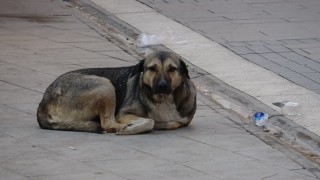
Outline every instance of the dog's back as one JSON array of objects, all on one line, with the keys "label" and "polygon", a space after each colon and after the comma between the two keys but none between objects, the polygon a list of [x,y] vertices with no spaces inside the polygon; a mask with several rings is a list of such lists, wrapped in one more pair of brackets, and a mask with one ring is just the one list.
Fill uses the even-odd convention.
[{"label": "dog's back", "polygon": [[143,62],[141,62],[133,66],[122,67],[108,68],[94,68],[82,69],[70,72],[68,73],[78,73],[88,75],[93,75],[106,78],[109,79],[115,88],[116,96],[116,109],[115,113],[116,115],[123,102],[126,94],[127,87],[127,83],[128,79],[138,74],[143,71]]}]

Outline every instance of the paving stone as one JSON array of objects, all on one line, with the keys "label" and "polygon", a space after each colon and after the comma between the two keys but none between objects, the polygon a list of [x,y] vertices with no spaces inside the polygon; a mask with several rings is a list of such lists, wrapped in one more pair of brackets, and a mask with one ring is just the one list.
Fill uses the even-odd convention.
[{"label": "paving stone", "polygon": [[[6,44],[16,47],[20,48],[21,49],[28,50],[32,52],[40,52],[43,50],[48,49],[65,48],[69,48],[68,46],[63,44],[59,43],[44,39],[35,39],[33,40],[29,40],[23,41],[18,44],[15,42],[6,42]],[[30,46],[30,44],[35,44],[32,46]]]},{"label": "paving stone", "polygon": [[[32,119],[26,120],[28,122],[28,124],[24,122],[22,121],[26,121],[24,119],[20,119],[14,120],[15,121],[10,124],[13,124],[12,126],[4,125],[2,129],[1,127],[1,132],[2,132],[12,137],[21,139],[37,134],[40,129],[38,124],[34,117]],[[27,124],[25,127],[22,127],[14,124],[18,124],[18,123],[23,124]],[[16,126],[13,126],[14,125]]]},{"label": "paving stone", "polygon": [[218,4],[229,4],[229,3],[223,0],[215,0],[217,1],[205,0],[201,1],[195,0],[197,1],[193,0],[180,0],[183,2],[188,3],[192,3],[199,6],[211,5]]},{"label": "paving stone", "polygon": [[228,49],[229,49],[237,54],[242,55],[247,54],[251,54],[255,53],[253,50],[248,47],[228,47]]},{"label": "paving stone", "polygon": [[[0,66],[1,75],[0,80],[5,82],[9,82],[18,86],[23,87],[27,89],[31,89],[35,91],[41,92],[45,92],[44,91],[47,85],[46,83],[49,81],[52,81],[55,77],[51,75],[46,74],[24,68],[18,67],[14,65],[2,63],[0,61],[1,67]],[[22,77],[26,77],[28,79],[20,78]],[[38,78],[39,76],[43,78]]]},{"label": "paving stone", "polygon": [[297,170],[292,170],[295,172],[306,175],[310,177],[312,177],[316,178],[316,176],[308,171],[307,171],[304,169],[299,169]]},{"label": "paving stone", "polygon": [[285,44],[293,45],[300,44],[304,44],[302,42],[297,39],[285,39],[283,40],[278,40],[281,42]]},{"label": "paving stone", "polygon": [[108,57],[124,61],[130,62],[135,64],[139,62],[140,59],[138,59],[129,55],[130,54],[124,53],[119,53],[119,51],[108,51],[106,52],[101,52],[101,54],[106,55],[106,59]]},{"label": "paving stone", "polygon": [[[26,5],[25,8],[17,8],[15,3],[9,3],[5,1],[4,0],[5,6],[1,6],[1,11],[3,14],[12,15],[16,15],[16,16],[22,13],[23,14],[28,14],[31,12],[34,14],[41,14],[50,16],[51,15],[55,15],[56,13],[62,16],[70,15],[71,13],[67,9],[63,8],[61,8],[57,2],[53,2],[50,6],[47,5],[50,0],[46,0],[38,2],[39,7],[43,7],[42,8],[38,8],[38,6],[36,6]],[[57,8],[53,11],[52,8],[55,7]]]},{"label": "paving stone", "polygon": [[[248,156],[260,161],[263,161],[263,164],[268,165],[270,165],[274,163],[277,167],[291,170],[294,169],[302,169],[304,168],[300,165],[294,162],[293,160],[289,159],[285,156],[280,151],[276,151],[270,147],[265,147],[265,144],[256,144],[250,149],[243,149],[235,150],[237,153]],[[261,154],[266,154],[265,156],[261,156]],[[268,152],[272,152],[273,153],[268,153]]]},{"label": "paving stone", "polygon": [[310,54],[300,49],[294,49],[294,53],[295,52],[301,55],[302,56],[306,57],[312,60],[319,62],[320,58],[320,55],[318,54]]},{"label": "paving stone", "polygon": [[[70,34],[71,33],[75,33],[73,32],[77,30],[70,30],[72,31],[66,30],[56,29],[56,28],[45,26],[29,26],[31,27],[26,27],[22,30],[23,29],[16,29],[15,33],[20,34],[22,33],[23,34],[30,36],[32,36],[43,39],[50,36],[57,35],[64,33]],[[83,31],[85,30],[80,30]]]},{"label": "paving stone", "polygon": [[[52,143],[40,144],[39,146],[44,148],[58,153],[64,156],[68,157],[72,159],[77,160],[84,162],[103,161],[119,160],[138,159],[144,158],[146,155],[145,153],[109,142],[104,140],[103,141],[101,136],[96,142],[93,138],[85,138],[87,142],[82,142],[78,139],[72,138],[77,141],[72,142],[71,137],[68,142],[67,139],[63,141],[55,138],[56,143],[53,145]],[[116,138],[116,137],[110,135],[109,139]],[[75,148],[75,150],[70,150],[69,146]],[[52,134],[51,138],[55,137]],[[94,142],[89,142],[90,139]]]},{"label": "paving stone", "polygon": [[[320,89],[319,88],[317,89],[312,89],[312,91],[314,91],[316,93],[320,94]],[[310,129],[312,128],[311,126]],[[316,129],[315,127],[314,129]]]},{"label": "paving stone", "polygon": [[268,45],[279,45],[283,43],[277,40],[264,40],[261,42],[263,42]]},{"label": "paving stone", "polygon": [[[303,11],[305,12],[299,11],[295,11],[297,12],[278,12],[273,14],[276,16],[282,16],[283,18],[284,19],[289,22],[295,23],[299,22],[297,23],[312,21],[317,21],[318,19],[318,15],[316,11]],[[309,38],[311,37],[307,37],[305,38]]]},{"label": "paving stone", "polygon": [[121,49],[110,42],[105,41],[103,42],[88,42],[70,43],[65,43],[70,46],[76,47],[87,50],[94,52],[100,52],[112,50],[121,50]]},{"label": "paving stone", "polygon": [[0,170],[1,178],[5,179],[16,180],[29,180],[29,178],[10,171],[1,167],[0,166]]},{"label": "paving stone", "polygon": [[[113,57],[106,56],[105,58],[89,58],[91,59],[82,58],[72,59],[68,60],[69,63],[79,65],[78,67],[77,69],[88,68],[107,67],[113,67],[128,66],[133,65],[139,63],[137,62],[129,62],[125,60],[120,60]],[[57,71],[56,68],[55,71]],[[79,67],[80,66],[81,64],[81,67]]]},{"label": "paving stone", "polygon": [[[176,137],[175,135],[159,134],[157,136],[158,142],[157,144],[141,146],[140,144],[143,142],[153,141],[150,138],[142,137],[138,139],[133,137],[128,139],[118,140],[112,140],[113,142],[122,144],[138,150],[144,152],[151,154],[156,157],[180,164],[186,162],[204,162],[209,160],[213,160],[217,163],[224,162],[231,162],[251,160],[251,158],[233,153],[214,146],[210,146],[207,144],[192,140],[192,139],[180,137]],[[177,144],[171,141],[172,138],[179,139],[179,143]],[[196,149],[190,149],[186,150],[186,148],[191,146],[196,146]],[[221,157],[221,154],[225,154],[225,157]]]},{"label": "paving stone", "polygon": [[306,77],[302,76],[298,77],[288,77],[286,78],[297,84],[301,86],[311,90],[316,89],[320,89],[320,84]]},{"label": "paving stone", "polygon": [[17,33],[14,31],[9,34],[4,34],[0,36],[1,37],[1,41],[4,42],[9,42],[16,41],[14,42],[33,40],[38,40],[41,38],[34,36],[29,36],[23,33]]},{"label": "paving stone", "polygon": [[237,3],[237,8],[233,8],[235,7],[231,4],[215,4],[211,6],[207,6],[209,7],[207,8],[216,13],[229,13],[231,14],[236,13],[253,12],[263,12],[257,9],[252,8],[251,5],[249,5],[245,3]]},{"label": "paving stone", "polygon": [[9,56],[13,54],[28,55],[30,55],[34,53],[27,50],[12,46],[8,45],[10,44],[5,44],[0,42],[0,47],[3,51],[0,52],[1,58],[2,60],[5,56]]},{"label": "paving stone", "polygon": [[[225,119],[226,118],[221,118],[217,120],[216,121],[216,117],[212,118],[208,117],[202,117],[196,116],[189,127],[184,129],[179,130],[180,134],[186,136],[184,135],[189,135],[191,136],[197,134],[205,135],[224,134],[239,133],[243,133],[243,130],[236,125],[235,123]],[[221,117],[221,115],[218,115],[213,113],[211,116],[216,116]],[[210,121],[206,121],[206,119],[210,119]],[[202,112],[201,109],[200,112]],[[213,121],[215,122],[211,122],[211,121]]]},{"label": "paving stone", "polygon": [[[269,21],[273,22],[275,21],[277,22],[280,20],[273,20],[267,19],[269,20],[263,20],[269,18],[269,14],[267,12],[259,11],[249,11],[247,12],[243,11],[245,12],[231,13],[228,12],[226,14],[225,12],[220,14],[219,15],[223,16],[230,20],[237,22],[243,22],[246,24],[255,24],[258,22],[264,21],[271,22]],[[258,18],[259,20],[257,20]],[[261,18],[262,20],[260,20]]]},{"label": "paving stone", "polygon": [[98,169],[80,162],[65,158],[65,157],[50,155],[49,157],[50,152],[43,153],[46,151],[43,150],[36,152],[38,155],[28,154],[28,157],[17,157],[13,158],[6,162],[1,165],[10,171],[22,174],[26,176],[40,176],[45,175],[66,174],[71,174],[87,172],[97,172]]},{"label": "paving stone", "polygon": [[31,178],[39,180],[49,180],[47,179],[54,180],[64,180],[69,179],[86,180],[90,179],[93,180],[105,180],[106,178],[114,180],[123,180],[127,179],[121,176],[122,175],[117,175],[104,170],[98,170],[95,172],[88,172],[73,174],[52,175],[36,176],[31,177]]},{"label": "paving stone", "polygon": [[56,34],[49,36],[48,35],[44,38],[55,42],[67,43],[70,42],[99,42],[104,41],[100,39],[95,37],[92,37],[84,35],[72,33],[68,33],[64,32],[65,33]]},{"label": "paving stone", "polygon": [[69,30],[78,29],[76,30],[83,29],[89,29],[91,28],[86,25],[87,24],[76,22],[66,22],[64,18],[64,22],[60,22],[46,23],[47,26],[50,27],[63,30]]},{"label": "paving stone", "polygon": [[88,58],[86,59],[95,58],[101,58],[105,57],[104,55],[97,52],[92,52],[87,50],[76,48],[71,48],[71,47],[69,48],[49,49],[46,49],[38,53],[40,53],[40,54],[52,57],[55,57],[57,53],[60,54],[59,58],[62,59],[67,60],[73,58]]},{"label": "paving stone", "polygon": [[173,17],[182,20],[194,20],[200,18],[212,17],[213,15],[211,12],[206,10],[205,7],[197,6],[192,5],[190,9],[186,6],[180,6],[178,7],[172,6],[165,8],[161,9],[161,13],[162,12],[166,14],[170,17]]},{"label": "paving stone", "polygon": [[306,44],[317,44],[320,42],[316,39],[300,39],[299,41]]},{"label": "paving stone", "polygon": [[302,50],[310,54],[320,54],[320,48],[305,48],[303,49]]},{"label": "paving stone", "polygon": [[42,97],[42,93],[27,89],[14,85],[13,84],[0,81],[0,88],[1,92],[0,97],[1,103],[13,108],[19,110],[23,111],[27,113],[36,114],[36,109]]},{"label": "paving stone", "polygon": [[301,55],[297,53],[293,52],[285,52],[283,53],[279,53],[280,55],[297,63],[307,67],[314,70],[318,72],[320,72],[320,63],[312,60]]},{"label": "paving stone", "polygon": [[278,53],[283,52],[289,52],[293,51],[284,46],[280,44],[276,45],[265,45],[265,47],[266,47],[274,52]]},{"label": "paving stone", "polygon": [[[293,44],[282,44],[286,47],[294,50],[296,49],[307,48],[318,48],[320,47],[320,43],[318,40],[317,43],[309,43]],[[300,41],[304,40],[302,39],[300,40],[298,41]]]},{"label": "paving stone", "polygon": [[6,129],[11,126],[12,128],[16,128],[21,127],[21,128],[25,127],[29,127],[33,126],[34,122],[34,116],[31,114],[26,113],[7,106],[3,104],[0,104],[1,126],[2,125],[0,128],[2,130]]},{"label": "paving stone", "polygon": [[[226,29],[213,30],[207,31],[210,32],[211,33],[206,35],[206,36],[211,37],[220,38],[225,40],[226,41],[247,41],[268,40],[270,39],[269,35],[265,33],[262,31],[258,31],[254,28],[248,28],[244,26],[236,29],[234,28],[225,27]],[[203,32],[207,33],[208,32],[206,31]]]},{"label": "paving stone", "polygon": [[259,16],[257,17],[247,17],[249,18],[244,17],[243,19],[233,19],[232,22],[239,24],[252,24],[250,25],[257,24],[268,24],[279,23],[283,23],[287,22],[287,21],[283,19],[280,19],[267,17],[266,18],[265,13],[262,17],[261,14],[256,14]]},{"label": "paving stone", "polygon": [[[234,31],[236,26],[231,24],[227,21],[209,21],[205,22],[195,21],[190,21],[186,23],[188,26],[195,30],[200,30],[206,34],[214,34],[214,33],[220,36],[222,35],[220,34],[229,34]],[[230,42],[233,41],[238,41],[236,40],[231,39]],[[221,25],[223,26],[220,26]],[[226,26],[228,27],[225,27]],[[222,28],[223,27],[225,28]]]},{"label": "paving stone", "polygon": [[294,3],[296,2],[290,3],[292,2],[287,2],[281,1],[283,2],[271,3],[264,3],[250,4],[254,7],[256,7],[262,10],[264,10],[270,12],[281,12],[285,11],[286,12],[297,11],[305,8],[301,7],[299,2]]},{"label": "paving stone", "polygon": [[287,78],[289,77],[294,78],[302,77],[303,75],[294,71],[290,70],[291,69],[286,69],[286,70],[279,72],[276,73],[282,77]]},{"label": "paving stone", "polygon": [[260,55],[256,54],[246,54],[248,55],[243,55],[241,56],[248,60],[267,69],[268,69],[276,73],[284,72],[288,69],[286,67],[280,66],[277,64],[265,58]]},{"label": "paving stone", "polygon": [[[124,160],[99,161],[97,161],[88,163],[105,170],[106,170],[115,174],[118,174],[127,179],[139,180],[140,179],[181,179],[193,179],[197,178],[207,180],[211,179],[214,180],[219,179],[214,176],[210,175],[206,173],[181,165],[169,162],[153,157],[148,157],[150,158],[144,157],[146,158],[134,159],[130,159],[130,161]],[[127,169],[123,172],[123,164],[126,164]]]},{"label": "paving stone", "polygon": [[261,56],[265,57],[265,58],[282,66],[287,67],[287,68],[295,71],[300,73],[305,72],[315,72],[315,71],[311,69],[301,65],[295,62],[285,58],[276,53],[264,53],[266,54],[261,54]]},{"label": "paving stone", "polygon": [[[243,131],[237,131],[237,133],[221,132],[219,133],[215,132],[214,134],[204,135],[206,134],[201,135],[197,134],[186,134],[183,136],[197,141],[212,145],[212,146],[216,147],[233,152],[236,152],[254,149],[253,151],[258,152],[259,152],[258,148],[266,148],[264,143],[258,141],[252,140],[256,138],[253,135],[246,133]],[[225,139],[232,139],[232,141],[225,141]],[[247,144],[249,146],[243,146],[243,144]]]},{"label": "paving stone", "polygon": [[221,16],[217,16],[219,17],[195,17],[186,19],[180,18],[179,19],[179,20],[177,21],[182,22],[186,24],[192,24],[194,22],[203,22],[218,21],[229,21],[229,19],[226,19],[228,18]]},{"label": "paving stone", "polygon": [[6,161],[19,155],[24,152],[32,150],[32,146],[29,144],[18,139],[11,137],[10,136],[5,134],[1,134],[0,138],[0,142],[1,142],[0,146],[2,150],[1,158],[0,162],[1,164]]},{"label": "paving stone", "polygon": [[71,30],[63,30],[68,32],[69,32],[69,31],[74,33],[86,36],[95,38],[103,40],[105,40],[107,39],[97,32],[96,31],[92,31],[92,29],[73,29]]},{"label": "paving stone", "polygon": [[230,45],[228,46],[238,47],[238,46],[242,47],[247,46],[247,43],[243,42],[227,42],[226,44]]},{"label": "paving stone", "polygon": [[314,73],[303,73],[303,75],[312,80],[320,84],[320,73],[318,72]]},{"label": "paving stone", "polygon": [[[217,166],[214,162],[189,162],[187,165],[195,169],[201,169],[206,172],[210,174],[215,175],[222,179],[226,179],[235,180],[240,178],[238,177],[244,177],[247,179],[261,179],[269,177],[276,179],[281,179],[285,180],[287,178],[299,180],[297,179],[315,179],[309,176],[297,173],[286,169],[268,165],[263,164],[259,161],[246,161],[244,162],[222,163]],[[228,169],[224,169],[223,166],[227,166],[231,168]]]},{"label": "paving stone", "polygon": [[311,36],[316,36],[316,33],[314,33],[306,34],[304,29],[300,28],[303,25],[291,23],[282,23],[276,24],[276,23],[274,24],[269,24],[267,27],[266,25],[261,27],[262,28],[261,31],[269,36],[269,38],[271,37],[278,38],[280,37],[284,39],[294,39],[298,37],[301,38],[307,38]]},{"label": "paving stone", "polygon": [[273,52],[273,51],[265,46],[261,45],[256,45],[254,46],[248,46],[248,48],[256,53],[260,54],[263,53],[268,53]]},{"label": "paving stone", "polygon": [[[9,136],[11,138],[12,138],[10,142],[16,142],[20,144],[25,144],[19,139],[36,134],[38,132],[34,129],[38,129],[38,125],[35,119],[34,115],[13,108],[6,105],[0,104],[1,125],[0,130],[0,134],[2,133]],[[10,153],[15,152],[17,152],[10,149],[10,151],[7,151],[7,156],[6,156],[0,159],[2,160],[6,160],[5,159],[10,157]],[[4,142],[2,147],[3,151],[5,151],[7,146],[7,148],[11,147],[5,143]],[[22,146],[20,148],[16,148],[16,150],[21,149],[28,149]],[[20,138],[18,139],[12,139],[14,138]]]},{"label": "paving stone", "polygon": [[245,43],[251,46],[261,46],[265,45],[265,43],[261,41],[245,41]]},{"label": "paving stone", "polygon": [[[0,64],[4,63],[4,66],[19,66],[15,68],[17,70],[22,69],[22,72],[18,72],[18,74],[20,74],[27,71],[27,72],[31,73],[30,71],[35,74],[39,73],[43,73],[46,78],[41,79],[37,78],[31,80],[34,81],[42,81],[51,82],[55,79],[54,78],[66,72],[86,67],[80,64],[75,63],[71,60],[73,59],[61,60],[59,61],[55,58],[37,54],[35,55],[25,56],[21,55],[13,56],[8,56],[1,58],[0,59]],[[86,59],[87,63],[91,61],[91,59]],[[4,76],[7,76],[11,73],[7,73],[9,74]],[[106,59],[103,60],[106,61]],[[98,66],[97,63],[96,66]],[[6,72],[8,71],[3,71]],[[11,74],[12,76],[12,71]]]}]

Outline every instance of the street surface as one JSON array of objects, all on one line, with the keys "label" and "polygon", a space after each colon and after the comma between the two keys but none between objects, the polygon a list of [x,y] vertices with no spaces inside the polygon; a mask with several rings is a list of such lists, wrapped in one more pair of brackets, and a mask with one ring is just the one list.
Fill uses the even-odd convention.
[{"label": "street surface", "polygon": [[[156,131],[146,134],[130,136],[118,136],[114,134],[101,134],[43,130],[39,128],[36,119],[36,110],[45,90],[54,79],[63,73],[76,69],[92,67],[110,67],[130,65],[137,63],[138,59],[112,43],[101,34],[99,28],[83,15],[73,9],[71,5],[62,1],[42,0],[22,1],[0,0],[0,155],[0,179],[8,180],[47,179],[53,180],[64,179],[110,179],[114,180],[129,179],[135,180],[150,179],[180,179],[237,180],[242,179],[309,180],[318,179],[320,174],[318,166],[288,149],[268,139],[261,140],[253,134],[244,129],[240,119],[227,111],[222,107],[213,103],[200,94],[198,96],[198,109],[193,121],[189,127],[171,131]],[[249,127],[258,134],[264,133],[259,128]]]}]

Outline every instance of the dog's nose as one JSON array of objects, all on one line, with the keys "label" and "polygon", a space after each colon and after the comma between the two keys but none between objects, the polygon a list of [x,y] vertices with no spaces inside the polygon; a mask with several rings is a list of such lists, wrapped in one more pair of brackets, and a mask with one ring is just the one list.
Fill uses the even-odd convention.
[{"label": "dog's nose", "polygon": [[164,80],[160,80],[158,84],[157,83],[157,88],[159,92],[163,92],[167,91],[168,87],[168,83]]}]

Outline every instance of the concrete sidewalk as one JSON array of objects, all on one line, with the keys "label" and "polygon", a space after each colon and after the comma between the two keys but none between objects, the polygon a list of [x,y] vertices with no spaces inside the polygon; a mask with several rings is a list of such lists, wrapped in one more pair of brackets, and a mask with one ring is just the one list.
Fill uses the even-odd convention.
[{"label": "concrete sidewalk", "polygon": [[84,15],[73,9],[70,4],[59,1],[46,0],[18,1],[0,0],[0,151],[0,173],[1,179],[135,179],[223,179],[227,180],[236,179],[303,179],[307,180],[316,179],[320,176],[319,166],[288,147],[278,143],[257,128],[250,126],[246,127],[256,132],[255,136],[242,126],[241,120],[218,105],[213,103],[199,93],[198,100],[198,109],[191,126],[172,131],[155,131],[147,134],[132,136],[117,136],[113,134],[100,134],[73,132],[53,131],[39,129],[36,119],[36,109],[47,86],[58,76],[65,72],[81,68],[92,67],[105,67],[129,65],[137,63],[138,54],[127,54],[131,51],[121,44],[115,45],[116,39],[111,38],[109,32],[104,31]]},{"label": "concrete sidewalk", "polygon": [[[212,40],[217,38],[210,38],[206,33],[199,34],[198,32],[204,32],[212,30],[211,36],[225,35],[236,38],[237,35],[242,38],[243,45],[247,36],[247,43],[253,41],[250,36],[257,38],[262,36],[257,36],[249,32],[245,37],[246,29],[241,33],[233,32],[232,36],[228,33],[215,33],[214,29],[229,29],[220,26],[219,22],[226,22],[216,18],[228,13],[235,16],[235,13],[232,14],[232,8],[238,8],[237,5],[250,7],[248,2],[235,3],[207,1],[197,4],[197,1],[141,1],[155,8],[153,9],[145,5],[134,0],[127,1],[103,0],[92,0],[94,3],[140,31],[158,35],[168,27],[171,28],[178,39],[188,40],[186,44],[178,44],[170,43],[164,44],[166,47],[179,54],[188,61],[237,89],[253,97],[279,112],[271,115],[278,115],[282,113],[280,108],[271,104],[277,102],[286,101],[299,102],[302,113],[301,116],[285,116],[298,124],[319,135],[320,133],[319,108],[320,96],[317,92],[317,82],[309,83],[310,79],[303,81],[309,85],[301,86],[303,82],[302,76],[311,75],[317,79],[319,75],[318,67],[319,63],[315,52],[312,56],[314,59],[303,58],[294,52],[286,50],[288,48],[280,44],[264,45],[257,39],[251,44],[252,52],[242,53],[237,53],[236,48],[229,48],[232,46],[240,46],[237,40],[218,43]],[[209,9],[218,6],[226,8],[221,10],[226,12],[218,14],[207,11],[203,13],[203,9]],[[307,32],[311,36],[315,36],[314,42],[319,35],[318,31]],[[284,57],[280,56],[281,52],[283,56],[288,55],[297,61],[285,59]],[[271,40],[277,41],[275,37],[264,38],[271,44]],[[319,5],[314,1],[308,1],[305,5],[311,4]],[[199,28],[194,30],[187,27],[191,23],[195,24],[191,28]],[[312,43],[311,49],[320,44],[315,42]],[[260,3],[267,7],[271,5],[267,3]],[[206,12],[212,15],[209,17],[205,16]],[[250,15],[245,13],[240,13],[241,16]],[[263,51],[263,48],[270,50],[267,52]],[[271,61],[279,61],[277,65]],[[242,8],[241,11],[246,11],[246,8]],[[234,23],[231,20],[225,23]],[[289,14],[290,9],[285,9]],[[317,27],[318,21],[314,20]],[[305,32],[301,30],[300,35]],[[207,29],[202,31],[202,27]],[[195,21],[193,16],[197,17]],[[178,18],[184,18],[183,21]],[[272,29],[272,26],[266,29]],[[253,19],[255,15],[251,15]],[[286,34],[282,30],[282,34]],[[197,26],[197,23],[202,25]],[[214,22],[218,24],[211,24]],[[229,49],[225,48],[226,45]]]}]

